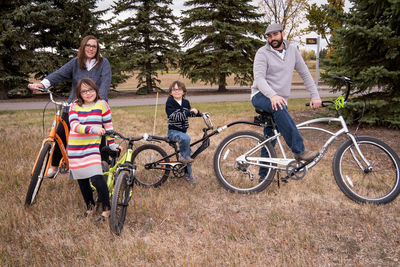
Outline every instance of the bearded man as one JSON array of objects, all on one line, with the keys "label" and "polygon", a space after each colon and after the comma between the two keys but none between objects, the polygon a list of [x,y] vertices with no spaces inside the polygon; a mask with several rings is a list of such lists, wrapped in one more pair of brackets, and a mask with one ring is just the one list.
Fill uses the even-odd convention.
[{"label": "bearded man", "polygon": [[[307,150],[305,148],[303,140],[293,120],[287,110],[287,101],[290,95],[293,72],[294,69],[298,72],[311,96],[310,107],[314,109],[321,106],[321,100],[318,91],[310,73],[297,47],[284,40],[285,34],[281,24],[270,24],[266,31],[268,43],[259,49],[256,54],[253,67],[254,81],[251,90],[251,101],[254,107],[261,109],[272,114],[278,130],[298,161],[304,161],[308,162],[317,157],[319,153]],[[267,126],[264,130],[264,136],[273,136],[273,130]],[[266,168],[260,168],[259,174],[261,179],[265,178]],[[267,151],[263,150],[260,156],[265,156]]]}]

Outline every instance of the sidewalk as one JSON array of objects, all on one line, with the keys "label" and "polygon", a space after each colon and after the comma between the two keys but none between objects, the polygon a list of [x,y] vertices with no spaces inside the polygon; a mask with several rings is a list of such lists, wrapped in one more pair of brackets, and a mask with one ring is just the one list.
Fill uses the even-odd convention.
[{"label": "sidewalk", "polygon": [[[187,87],[188,92],[187,97],[191,103],[214,102],[250,101],[250,87],[227,87],[228,91],[223,93],[218,92],[216,87],[207,87],[195,88]],[[132,106],[137,106],[156,105],[156,95],[135,95],[136,90],[125,89],[111,92],[109,96],[109,103],[111,107]],[[27,98],[4,100],[0,100],[0,110],[18,110],[43,109],[49,101],[48,98],[41,97],[39,98]],[[291,98],[309,98],[310,96],[307,90],[301,85],[293,84],[291,95]],[[322,85],[319,88],[320,97],[334,97],[340,95],[340,93],[331,93],[329,87]],[[165,104],[167,97],[168,97],[167,93],[159,93],[158,104]],[[54,108],[54,104],[49,104],[47,108]],[[162,89],[167,92],[168,88]]]}]

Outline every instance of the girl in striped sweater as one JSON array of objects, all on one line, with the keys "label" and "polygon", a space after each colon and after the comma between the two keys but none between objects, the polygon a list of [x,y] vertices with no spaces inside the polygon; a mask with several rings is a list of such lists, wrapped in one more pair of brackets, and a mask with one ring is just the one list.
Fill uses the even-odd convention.
[{"label": "girl in striped sweater", "polygon": [[[70,173],[72,178],[77,180],[85,202],[87,206],[87,211],[83,214],[86,216],[93,213],[95,204],[91,187],[89,182],[89,178],[97,191],[102,205],[103,211],[100,217],[96,221],[104,220],[110,215],[110,205],[108,189],[106,183],[103,179],[100,152],[99,148],[102,136],[106,130],[113,130],[110,108],[105,100],[100,99],[98,87],[92,79],[88,78],[79,79],[76,89],[77,100],[71,106],[69,112],[69,120],[71,128],[68,143],[68,152]],[[120,149],[119,145],[116,144],[113,139],[109,138],[108,143],[111,149]]]}]

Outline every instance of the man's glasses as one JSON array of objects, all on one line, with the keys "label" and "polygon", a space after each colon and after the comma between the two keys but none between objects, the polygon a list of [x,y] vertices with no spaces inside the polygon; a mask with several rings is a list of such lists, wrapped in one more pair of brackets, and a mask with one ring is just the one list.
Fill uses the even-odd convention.
[{"label": "man's glasses", "polygon": [[96,91],[93,89],[89,89],[87,90],[83,90],[82,89],[81,94],[84,95],[94,92],[92,91]]},{"label": "man's glasses", "polygon": [[97,49],[97,45],[86,44],[85,47],[91,49],[89,48],[96,49]]}]

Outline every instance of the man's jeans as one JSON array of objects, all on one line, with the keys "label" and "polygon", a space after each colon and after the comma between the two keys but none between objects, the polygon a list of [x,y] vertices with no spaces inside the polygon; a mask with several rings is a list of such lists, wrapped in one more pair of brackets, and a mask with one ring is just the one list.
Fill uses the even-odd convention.
[{"label": "man's jeans", "polygon": [[[180,132],[182,131],[173,130],[169,129],[171,130],[168,130],[168,138],[173,141],[175,141],[179,143],[179,148],[181,155],[185,158],[189,158],[191,153],[190,144],[190,136],[186,133]],[[192,169],[191,164],[187,164],[187,174],[189,177],[192,173]]]},{"label": "man's jeans", "polygon": [[[286,143],[294,154],[302,154],[305,150],[303,140],[295,124],[287,110],[287,106],[283,109],[273,110],[270,99],[262,94],[263,93],[259,92],[254,96],[252,97],[251,101],[254,107],[259,108],[267,112],[271,113],[276,124],[278,130],[284,138]],[[264,136],[273,136],[272,128],[266,127],[264,130]],[[260,168],[259,175],[264,178],[266,174],[266,168]],[[263,148],[261,152],[261,157],[267,156],[267,151]]]}]

